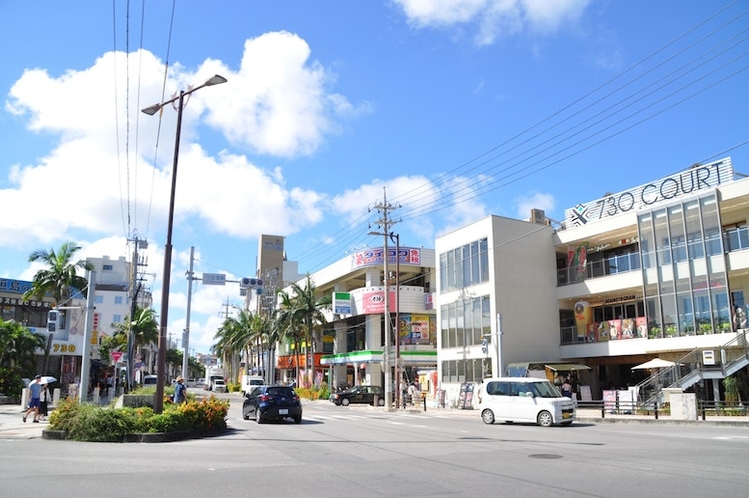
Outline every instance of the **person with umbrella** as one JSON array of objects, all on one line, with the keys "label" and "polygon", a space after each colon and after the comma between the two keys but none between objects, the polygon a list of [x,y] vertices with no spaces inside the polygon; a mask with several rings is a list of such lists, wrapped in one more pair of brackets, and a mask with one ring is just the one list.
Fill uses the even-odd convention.
[{"label": "person with umbrella", "polygon": [[29,391],[30,397],[29,406],[23,417],[23,422],[25,423],[29,414],[33,412],[34,416],[33,421],[35,423],[39,423],[38,414],[40,403],[40,396],[42,388],[41,381],[41,375],[36,375],[34,381],[29,384]]},{"label": "person with umbrella", "polygon": [[48,383],[44,377],[40,381],[42,386],[40,396],[40,402],[37,420],[46,420],[48,413],[48,406],[50,399],[50,395],[48,387]]}]

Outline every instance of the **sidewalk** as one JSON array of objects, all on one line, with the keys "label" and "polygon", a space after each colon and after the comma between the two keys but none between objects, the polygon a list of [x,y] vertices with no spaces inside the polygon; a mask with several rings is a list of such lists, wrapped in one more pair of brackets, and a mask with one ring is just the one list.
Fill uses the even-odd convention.
[{"label": "sidewalk", "polygon": [[[577,412],[577,423],[592,424],[614,423],[627,424],[658,424],[696,426],[743,427],[749,428],[749,416],[707,416],[704,422],[701,418],[692,421],[672,419],[670,415],[659,415],[658,420],[653,416],[602,413],[600,409],[580,408]],[[24,411],[19,404],[1,404],[0,409],[0,439],[33,439],[42,437],[42,431],[48,427],[48,420],[33,424],[30,417],[25,424],[22,419]],[[476,409],[461,409],[445,407],[437,407],[427,402],[426,412],[423,405],[410,405],[405,408],[399,408],[397,412],[427,416],[470,417],[475,418],[477,423],[481,423],[480,412]],[[385,408],[366,405],[349,405],[353,408],[381,411]],[[326,400],[311,401],[303,399],[303,403],[331,403]],[[391,412],[396,412],[395,408]]]}]

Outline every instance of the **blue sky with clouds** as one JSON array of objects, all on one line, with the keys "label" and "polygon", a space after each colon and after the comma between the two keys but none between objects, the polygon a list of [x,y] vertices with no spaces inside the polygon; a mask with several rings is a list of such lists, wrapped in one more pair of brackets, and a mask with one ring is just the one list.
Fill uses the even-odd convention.
[{"label": "blue sky with clouds", "polygon": [[[387,192],[403,245],[432,247],[435,236],[490,214],[527,219],[531,208],[543,208],[551,219],[562,220],[565,208],[674,173],[696,163],[732,156],[735,170],[749,174],[749,41],[749,1],[467,0],[133,2],[0,2],[0,44],[5,47],[0,78],[3,106],[0,116],[0,276],[30,280],[38,268],[27,262],[30,252],[74,240],[82,246],[81,257],[129,256],[127,240],[135,235],[149,240],[148,259],[156,310],[159,306],[176,115],[171,109],[150,118],[139,110],[219,73],[228,79],[227,84],[198,90],[184,108],[175,212],[169,331],[184,329],[187,262],[191,245],[196,247],[196,273],[226,273],[230,279],[254,275],[258,234],[285,235],[288,259],[299,261],[300,272],[313,272],[361,247],[381,244],[381,239],[367,235],[379,214],[369,210]],[[222,304],[241,301],[236,288],[197,285],[192,303],[191,346],[206,352],[221,321]]]}]

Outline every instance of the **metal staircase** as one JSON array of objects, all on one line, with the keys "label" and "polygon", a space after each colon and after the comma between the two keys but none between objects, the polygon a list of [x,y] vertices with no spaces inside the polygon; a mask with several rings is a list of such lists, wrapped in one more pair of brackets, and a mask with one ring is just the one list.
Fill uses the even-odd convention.
[{"label": "metal staircase", "polygon": [[[651,408],[658,404],[662,404],[665,400],[664,389],[677,389],[682,391],[704,379],[723,379],[735,373],[749,365],[749,329],[742,329],[732,338],[723,344],[717,347],[695,349],[677,360],[674,366],[660,369],[648,378],[637,384],[638,404],[644,408]],[[709,360],[710,355],[706,355],[703,351],[711,351],[718,357],[713,357],[714,362]]]}]

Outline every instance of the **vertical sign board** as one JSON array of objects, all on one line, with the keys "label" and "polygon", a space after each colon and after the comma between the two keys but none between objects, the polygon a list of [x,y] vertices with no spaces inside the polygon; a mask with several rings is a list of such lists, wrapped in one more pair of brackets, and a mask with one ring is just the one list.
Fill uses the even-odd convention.
[{"label": "vertical sign board", "polygon": [[350,293],[346,292],[333,292],[332,300],[333,302],[333,309],[335,314],[351,314],[351,297]]},{"label": "vertical sign board", "polygon": [[703,350],[702,352],[703,360],[703,364],[707,366],[713,366],[716,364],[715,359],[715,354],[714,350]]}]

